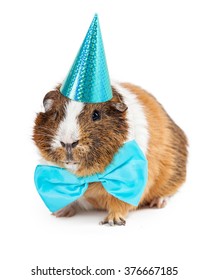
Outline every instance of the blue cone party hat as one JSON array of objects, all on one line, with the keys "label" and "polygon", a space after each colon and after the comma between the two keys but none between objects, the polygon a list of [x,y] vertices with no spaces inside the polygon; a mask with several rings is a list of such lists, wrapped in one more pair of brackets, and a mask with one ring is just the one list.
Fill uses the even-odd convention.
[{"label": "blue cone party hat", "polygon": [[107,65],[105,55],[103,43],[99,23],[98,17],[99,16],[95,15],[80,49],[70,70],[60,89],[61,93],[65,96],[73,100],[86,103],[96,103],[108,101],[112,98],[112,93]]}]

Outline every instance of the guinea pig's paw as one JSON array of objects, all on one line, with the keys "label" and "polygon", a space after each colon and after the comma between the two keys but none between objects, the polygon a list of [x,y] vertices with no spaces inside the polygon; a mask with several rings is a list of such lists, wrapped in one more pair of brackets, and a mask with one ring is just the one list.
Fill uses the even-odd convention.
[{"label": "guinea pig's paw", "polygon": [[161,197],[159,198],[155,198],[151,201],[150,206],[150,208],[156,207],[159,208],[164,208],[166,206],[169,199],[169,197]]},{"label": "guinea pig's paw", "polygon": [[76,214],[76,210],[74,206],[70,205],[67,205],[67,206],[53,213],[52,214],[58,218],[65,217],[71,217],[75,215]]},{"label": "guinea pig's paw", "polygon": [[122,226],[120,225],[125,225],[126,223],[125,219],[118,213],[109,213],[107,217],[102,221],[101,220],[100,225],[108,224],[108,225],[112,226],[117,225]]}]

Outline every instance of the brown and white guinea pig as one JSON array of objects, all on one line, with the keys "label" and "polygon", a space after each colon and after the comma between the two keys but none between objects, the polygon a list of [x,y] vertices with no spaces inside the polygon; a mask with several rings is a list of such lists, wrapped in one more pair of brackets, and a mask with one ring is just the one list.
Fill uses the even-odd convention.
[{"label": "brown and white guinea pig", "polygon": [[151,207],[155,206],[159,208],[164,207],[169,197],[175,194],[185,179],[186,175],[187,151],[187,140],[185,134],[174,122],[168,115],[163,108],[153,96],[139,87],[125,83],[115,83],[112,85],[113,97],[110,101],[104,103],[90,104],[73,101],[63,96],[59,91],[60,85],[54,90],[47,93],[43,101],[45,111],[38,114],[36,118],[33,135],[33,139],[39,150],[43,158],[49,164],[54,164],[65,168],[79,176],[84,176],[99,172],[103,172],[106,166],[110,163],[118,149],[127,141],[135,139],[148,160],[148,181],[138,207],[136,207],[119,200],[107,193],[100,183],[90,183],[88,188],[83,197],[77,201],[54,213],[56,217],[69,217],[75,214],[78,209],[100,209],[108,211],[108,214],[102,223],[125,225],[125,218],[130,210],[134,210],[142,206],[148,205]]}]

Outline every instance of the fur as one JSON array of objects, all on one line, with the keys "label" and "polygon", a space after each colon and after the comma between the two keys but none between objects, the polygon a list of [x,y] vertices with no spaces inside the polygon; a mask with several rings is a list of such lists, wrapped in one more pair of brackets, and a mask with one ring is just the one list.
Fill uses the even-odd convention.
[{"label": "fur", "polygon": [[147,118],[150,138],[149,139],[149,144],[147,153],[148,165],[148,183],[140,203],[142,205],[150,204],[155,198],[166,197],[171,196],[176,193],[179,188],[185,180],[186,176],[187,150],[188,142],[187,144],[187,139],[184,133],[169,116],[159,102],[151,95],[139,87],[125,83],[122,86],[132,92],[139,100],[143,106],[145,114]]}]

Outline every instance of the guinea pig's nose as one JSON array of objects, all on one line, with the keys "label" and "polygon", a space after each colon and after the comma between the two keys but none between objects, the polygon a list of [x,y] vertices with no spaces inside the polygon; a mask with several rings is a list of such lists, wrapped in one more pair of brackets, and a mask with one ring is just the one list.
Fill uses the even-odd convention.
[{"label": "guinea pig's nose", "polygon": [[62,146],[63,147],[67,149],[75,148],[78,144],[79,142],[79,140],[76,141],[72,143],[65,143],[61,141],[60,142]]}]

